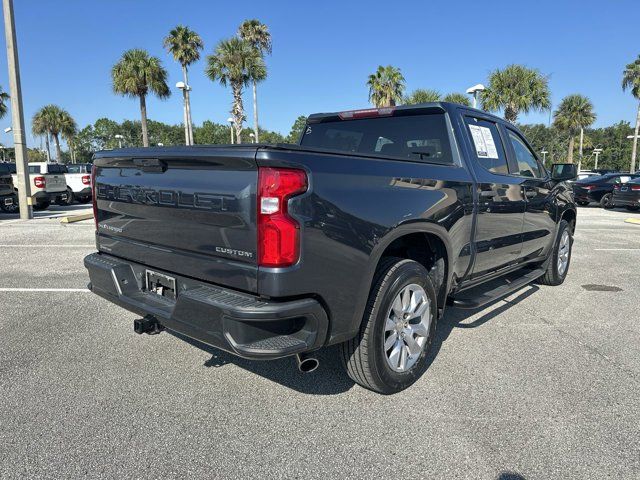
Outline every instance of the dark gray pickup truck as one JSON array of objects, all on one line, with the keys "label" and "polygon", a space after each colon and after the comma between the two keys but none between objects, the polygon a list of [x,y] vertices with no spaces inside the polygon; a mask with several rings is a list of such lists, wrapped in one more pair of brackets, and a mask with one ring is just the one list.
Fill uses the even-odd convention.
[{"label": "dark gray pickup truck", "polygon": [[85,258],[93,292],[141,316],[133,322],[136,333],[156,333],[167,329],[249,359],[272,359],[295,355],[301,371],[311,371],[318,365],[312,351],[339,343],[347,372],[354,381],[374,391],[393,394],[415,382],[428,367],[427,357],[437,324],[447,305],[475,309],[506,295],[533,281],[557,286],[565,280],[569,266],[577,210],[565,181],[575,176],[574,165],[555,165],[549,174],[522,135],[514,126],[488,113],[444,102],[414,106],[311,115],[298,145],[267,145],[205,146],[112,150],[96,154],[93,175],[97,252]]}]

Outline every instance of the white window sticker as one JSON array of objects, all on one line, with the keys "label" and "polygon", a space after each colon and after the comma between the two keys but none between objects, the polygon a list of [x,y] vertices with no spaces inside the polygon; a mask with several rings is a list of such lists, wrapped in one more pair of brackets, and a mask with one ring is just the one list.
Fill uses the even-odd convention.
[{"label": "white window sticker", "polygon": [[499,159],[498,154],[494,140],[490,128],[474,125],[469,125],[478,158]]}]

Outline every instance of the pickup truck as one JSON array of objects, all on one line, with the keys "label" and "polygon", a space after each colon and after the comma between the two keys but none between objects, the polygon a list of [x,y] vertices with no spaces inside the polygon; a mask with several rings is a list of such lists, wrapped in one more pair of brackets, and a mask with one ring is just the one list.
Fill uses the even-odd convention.
[{"label": "pickup truck", "polygon": [[91,190],[91,175],[92,164],[70,164],[65,166],[65,178],[67,186],[67,197],[63,204],[72,204],[76,200],[80,203],[86,203],[90,202],[92,197]]},{"label": "pickup truck", "polygon": [[158,333],[164,328],[248,359],[268,359],[295,356],[300,371],[312,371],[319,365],[313,351],[338,343],[348,376],[364,387],[387,395],[408,387],[424,373],[438,320],[448,305],[475,310],[535,281],[548,285],[560,285],[568,274],[577,210],[565,181],[576,176],[574,164],[555,164],[549,174],[517,127],[483,111],[444,102],[418,105],[311,115],[298,144],[170,147],[103,151],[95,155],[93,175],[97,251],[84,259],[92,292],[141,316],[133,322],[136,333]]},{"label": "pickup truck", "polygon": [[[67,192],[66,181],[64,177],[65,167],[56,163],[38,162],[30,162],[28,166],[31,185],[31,191],[34,210],[45,210],[53,203],[58,203],[66,201],[67,197]],[[18,185],[15,164],[16,163],[9,163],[12,173],[14,187]]]}]

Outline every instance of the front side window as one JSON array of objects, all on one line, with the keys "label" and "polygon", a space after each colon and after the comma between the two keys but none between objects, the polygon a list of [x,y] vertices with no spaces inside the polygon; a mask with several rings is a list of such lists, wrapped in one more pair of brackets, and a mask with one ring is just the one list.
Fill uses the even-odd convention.
[{"label": "front side window", "polygon": [[520,136],[510,130],[508,130],[509,139],[513,148],[517,165],[517,174],[521,176],[536,178],[541,178],[544,176],[540,167],[534,155],[528,147],[520,137]]},{"label": "front side window", "polygon": [[505,152],[498,129],[496,124],[479,118],[471,117],[465,117],[471,140],[474,154],[478,162],[484,168],[492,173],[505,174],[509,173]]}]

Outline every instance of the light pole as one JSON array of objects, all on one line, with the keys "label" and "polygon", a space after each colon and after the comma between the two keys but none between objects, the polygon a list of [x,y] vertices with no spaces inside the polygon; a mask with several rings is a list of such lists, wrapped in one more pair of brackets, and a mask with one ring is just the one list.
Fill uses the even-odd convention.
[{"label": "light pole", "polygon": [[184,82],[181,81],[176,83],[176,87],[182,91],[183,95],[183,115],[185,130],[185,145],[193,145],[192,138],[193,138],[192,131],[192,127],[191,123],[190,114],[187,97],[188,97],[188,92],[191,91],[191,87]]},{"label": "light pole", "polygon": [[603,152],[602,148],[594,148],[593,151],[594,156],[595,154],[595,160],[594,169],[595,171],[598,167],[598,158],[599,154]]},{"label": "light pole", "polygon": [[249,132],[249,136],[251,139],[251,143],[255,143],[255,133],[251,132],[250,134]]},{"label": "light pole", "polygon": [[230,117],[226,120],[230,123],[231,139],[231,144],[234,144],[234,119],[231,117]]},{"label": "light pole", "polygon": [[543,163],[545,166],[546,168],[546,154],[549,153],[546,149],[544,149],[540,152],[543,156]]},{"label": "light pole", "polygon": [[29,179],[26,140],[24,134],[25,130],[22,103],[19,63],[15,26],[13,4],[13,0],[2,0],[3,7],[9,79],[14,139],[18,193],[20,212],[20,218],[24,220],[34,218],[31,204],[31,191]]},{"label": "light pole", "polygon": [[[634,155],[632,155],[631,167],[630,168],[630,173],[634,173],[635,171],[635,165],[636,159]],[[634,147],[637,143],[638,139],[640,139],[640,135],[631,135],[627,136],[627,139],[633,139],[634,143]]]},{"label": "light pole", "polygon": [[485,86],[481,84],[477,84],[467,89],[466,92],[468,94],[473,95],[473,108],[477,108],[477,101],[479,92],[485,90]]},{"label": "light pole", "polygon": [[122,148],[122,140],[124,139],[123,135],[119,134],[117,134],[113,137],[118,140],[119,148]]}]

